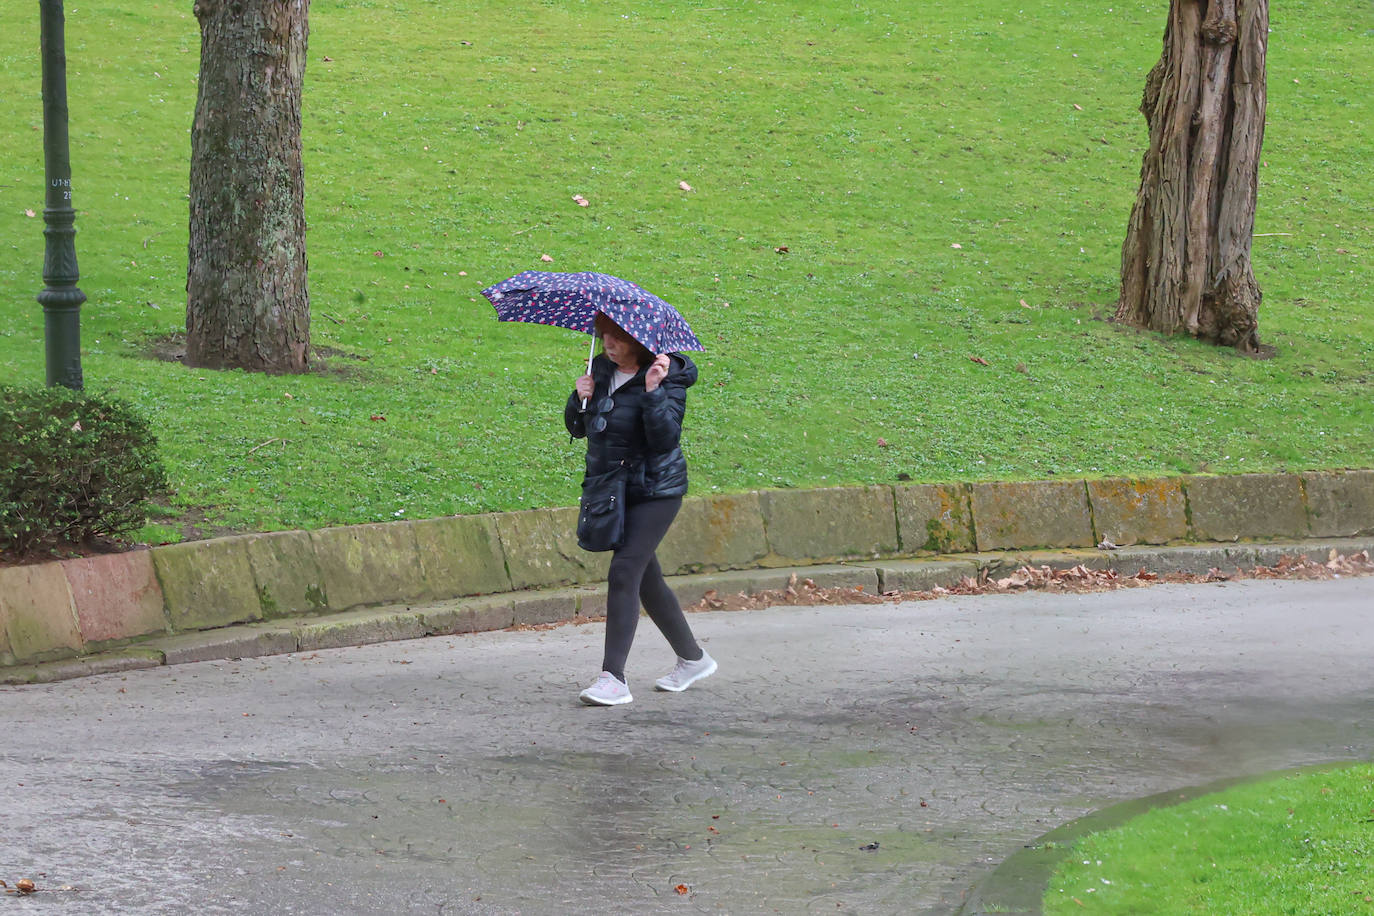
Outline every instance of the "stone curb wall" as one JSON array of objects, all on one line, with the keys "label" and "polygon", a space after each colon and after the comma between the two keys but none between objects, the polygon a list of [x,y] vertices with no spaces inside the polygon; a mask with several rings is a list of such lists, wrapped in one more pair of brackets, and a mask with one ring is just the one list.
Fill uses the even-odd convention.
[{"label": "stone curb wall", "polygon": [[[0,667],[72,658],[158,640],[162,661],[178,653],[177,638],[206,652],[200,631],[251,624],[261,648],[285,651],[356,643],[340,613],[387,605],[435,606],[431,619],[393,621],[394,638],[543,622],[580,613],[594,617],[605,593],[590,585],[604,581],[610,554],[588,554],[577,547],[573,507],[230,537],[36,565],[0,568]],[[749,591],[770,580],[767,571],[804,566],[843,569],[850,578],[876,561],[1012,550],[1093,548],[1107,539],[1118,546],[1350,537],[1374,534],[1374,470],[1290,474],[862,487],[768,491],[689,498],[658,553],[665,572],[688,588],[697,574],[713,573],[712,582],[739,579]],[[146,650],[132,647],[125,655],[128,665],[156,664]],[[439,609],[438,601],[486,595],[485,603]],[[368,627],[377,628],[376,615],[360,612]],[[887,588],[876,571],[867,585]],[[896,588],[901,567],[889,564]],[[310,618],[333,614],[327,624]]]},{"label": "stone curb wall", "polygon": [[[202,661],[249,658],[433,636],[464,634],[507,628],[584,621],[605,613],[605,586],[580,586],[455,599],[430,604],[396,605],[311,617],[242,624],[143,640],[134,645],[45,662],[0,667],[0,685],[30,685],[86,676]],[[701,599],[714,593],[724,596],[786,590],[805,581],[822,588],[858,588],[873,594],[894,590],[913,591],[956,587],[964,577],[999,576],[1024,566],[1066,569],[1082,565],[1130,576],[1143,569],[1161,575],[1273,566],[1286,556],[1324,560],[1332,550],[1347,554],[1363,550],[1374,554],[1374,537],[1246,544],[1139,547],[1109,551],[1085,549],[989,553],[910,559],[873,560],[797,568],[767,568],[676,576],[668,581],[686,607],[701,607]]]}]

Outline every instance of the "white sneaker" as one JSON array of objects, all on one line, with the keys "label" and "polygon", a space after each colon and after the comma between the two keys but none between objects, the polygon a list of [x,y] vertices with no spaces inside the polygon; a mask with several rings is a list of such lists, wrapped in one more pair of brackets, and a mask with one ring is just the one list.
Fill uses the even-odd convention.
[{"label": "white sneaker", "polygon": [[594,683],[579,694],[582,703],[589,705],[608,706],[630,703],[633,698],[626,683],[621,681],[608,671],[603,671]]},{"label": "white sneaker", "polygon": [[664,691],[681,692],[695,682],[714,673],[718,667],[716,661],[703,651],[702,658],[694,661],[678,657],[674,670],[655,682],[656,689]]}]

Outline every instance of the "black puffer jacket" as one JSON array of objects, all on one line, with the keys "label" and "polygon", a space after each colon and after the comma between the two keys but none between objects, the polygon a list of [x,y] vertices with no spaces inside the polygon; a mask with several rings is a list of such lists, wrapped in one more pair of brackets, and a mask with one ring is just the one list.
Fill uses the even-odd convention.
[{"label": "black puffer jacket", "polygon": [[[646,366],[610,396],[613,406],[606,412],[601,411],[615,367],[603,353],[592,362],[594,392],[584,415],[580,399],[574,390],[565,407],[565,423],[573,438],[587,438],[586,474],[590,476],[607,471],[624,459],[632,465],[627,487],[628,501],[684,496],[687,491],[687,463],[679,445],[686,404],[686,389],[696,382],[699,373],[692,360],[681,354],[671,354],[669,372],[654,392],[645,391]],[[605,416],[605,428],[597,431],[597,418]]]}]

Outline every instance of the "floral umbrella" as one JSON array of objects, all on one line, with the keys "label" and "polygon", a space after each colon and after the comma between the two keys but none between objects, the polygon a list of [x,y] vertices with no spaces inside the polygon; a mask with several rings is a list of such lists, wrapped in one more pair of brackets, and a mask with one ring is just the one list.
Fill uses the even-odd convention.
[{"label": "floral umbrella", "polygon": [[655,354],[704,349],[685,319],[673,306],[634,283],[606,274],[591,272],[556,273],[530,270],[524,272],[481,291],[492,303],[500,320],[550,324],[594,335],[594,316],[598,311],[604,314]]}]

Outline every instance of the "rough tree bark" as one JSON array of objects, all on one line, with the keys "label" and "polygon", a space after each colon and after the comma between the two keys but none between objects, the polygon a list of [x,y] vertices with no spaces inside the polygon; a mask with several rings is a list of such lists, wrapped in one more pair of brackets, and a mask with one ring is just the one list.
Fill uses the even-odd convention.
[{"label": "rough tree bark", "polygon": [[194,7],[202,35],[199,89],[191,140],[189,260],[187,282],[187,365],[215,368],[241,368],[271,372],[302,372],[308,368],[309,320],[301,131],[301,92],[307,52],[309,0],[196,0]]},{"label": "rough tree bark", "polygon": [[1262,294],[1250,267],[1258,172],[1266,103],[1265,63],[1268,27],[1268,0],[1172,0],[1162,56],[1147,78],[1141,108],[1149,127],[1149,147],[1143,158],[1140,185],[1123,246],[1118,320],[1164,333],[1185,333],[1210,342],[1252,352],[1258,351],[1258,312]]}]

